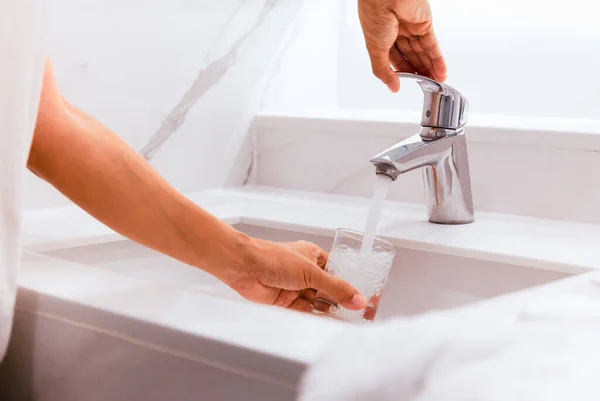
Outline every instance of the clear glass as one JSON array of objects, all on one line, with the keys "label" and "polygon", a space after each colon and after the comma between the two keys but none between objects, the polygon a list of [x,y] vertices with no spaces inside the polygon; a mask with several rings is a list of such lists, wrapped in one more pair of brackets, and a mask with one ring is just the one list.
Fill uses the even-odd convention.
[{"label": "clear glass", "polygon": [[[341,320],[354,322],[373,321],[375,317],[380,298],[396,253],[396,247],[384,239],[373,236],[366,236],[363,232],[347,229],[338,229],[330,252],[328,261],[325,269],[328,273],[344,280],[359,290],[368,300],[368,306],[363,311],[352,311],[339,306],[325,293],[319,291],[313,304],[313,312],[320,315]],[[371,250],[367,248],[372,244]]]}]

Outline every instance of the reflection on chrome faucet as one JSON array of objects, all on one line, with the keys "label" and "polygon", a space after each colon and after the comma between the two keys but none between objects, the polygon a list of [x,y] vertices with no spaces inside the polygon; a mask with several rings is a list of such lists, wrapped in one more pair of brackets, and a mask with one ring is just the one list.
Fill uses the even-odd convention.
[{"label": "reflection on chrome faucet", "polygon": [[409,78],[417,80],[424,92],[424,103],[420,133],[400,142],[369,160],[375,165],[376,173],[388,176],[394,180],[401,174],[424,166],[424,175],[427,209],[430,222],[444,224],[466,224],[474,221],[474,215],[467,150],[464,129],[467,119],[468,102],[459,92],[447,85],[428,78],[412,74],[398,73],[401,78]]}]

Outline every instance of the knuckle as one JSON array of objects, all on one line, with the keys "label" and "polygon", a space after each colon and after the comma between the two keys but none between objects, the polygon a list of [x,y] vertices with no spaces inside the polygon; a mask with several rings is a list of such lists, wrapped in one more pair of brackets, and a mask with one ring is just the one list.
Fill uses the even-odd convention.
[{"label": "knuckle", "polygon": [[303,248],[305,256],[309,257],[311,261],[315,261],[318,260],[322,253],[323,252],[320,247],[313,243],[308,241],[301,240],[296,243]]}]

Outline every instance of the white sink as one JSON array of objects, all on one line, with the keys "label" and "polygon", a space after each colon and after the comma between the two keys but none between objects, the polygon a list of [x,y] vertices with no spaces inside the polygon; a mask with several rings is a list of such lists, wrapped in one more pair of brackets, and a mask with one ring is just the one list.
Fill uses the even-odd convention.
[{"label": "white sink", "polygon": [[[71,227],[92,227],[97,237],[75,237],[76,232],[63,234],[66,240],[44,243],[42,252],[26,255],[20,278],[18,306],[9,357],[4,372],[20,372],[22,382],[43,396],[40,401],[83,398],[90,401],[139,399],[160,400],[174,396],[180,401],[195,400],[201,393],[209,399],[293,401],[302,372],[328,342],[338,336],[344,324],[314,316],[250,304],[210,275],[129,241],[107,236],[105,229],[72,219]],[[547,265],[541,260],[514,257],[510,261],[523,260],[523,265],[494,262],[503,258],[491,253],[459,251],[462,257],[406,248],[412,244],[431,249],[457,251],[456,244],[472,241],[469,232],[477,227],[477,235],[487,232],[487,249],[495,249],[495,237],[503,234],[483,224],[458,230],[407,222],[405,239],[391,236],[392,241],[401,244],[380,304],[377,320],[463,305],[562,279],[576,272],[569,273],[532,267]],[[314,208],[307,202],[290,203],[289,209],[280,198],[277,208],[268,203],[247,209],[240,215],[225,216],[239,222],[236,227],[252,236],[278,241],[309,240],[329,251],[332,241],[332,227],[349,223],[354,228],[362,218],[355,210],[336,206]],[[406,240],[407,233],[431,241],[437,234],[447,248]],[[318,221],[331,223],[327,228],[309,224],[319,214]],[[89,390],[98,383],[107,383],[90,397]],[[456,248],[449,247],[449,237]]]},{"label": "white sink", "polygon": [[[341,334],[346,324],[305,314],[251,304],[211,276],[126,240],[76,208],[27,213],[24,220],[25,243],[30,253],[26,254],[19,280],[18,306],[10,353],[17,366],[4,363],[4,371],[24,371],[24,385],[35,390],[41,401],[84,398],[88,401],[175,398],[184,401],[197,399],[200,393],[208,400],[293,400],[302,373],[327,344]],[[568,276],[600,269],[599,254],[600,228],[594,225],[477,212],[477,222],[464,226],[441,226],[426,223],[423,207],[389,202],[382,214],[380,231],[400,248],[383,295],[376,320],[472,304],[458,312],[480,319],[489,317],[513,322],[527,303],[542,293],[562,292],[580,278],[559,280]],[[328,251],[336,227],[360,228],[366,219],[368,202],[355,198],[251,187],[208,191],[189,195],[190,199],[210,212],[251,235],[277,241],[310,240]],[[89,388],[97,389],[100,382],[106,385],[90,394]]]},{"label": "white sink", "polygon": [[[528,267],[400,248],[398,252],[382,297],[377,320],[398,316],[414,314],[436,309],[442,309],[465,305],[477,301],[544,284],[567,277],[572,274]],[[135,278],[157,282],[164,286],[181,287],[235,300],[246,301],[235,292],[208,274],[127,240],[42,252],[48,256],[102,269]],[[241,224],[235,227],[252,236],[275,241],[293,241],[303,239],[313,242],[328,251],[333,241],[330,237]]]}]

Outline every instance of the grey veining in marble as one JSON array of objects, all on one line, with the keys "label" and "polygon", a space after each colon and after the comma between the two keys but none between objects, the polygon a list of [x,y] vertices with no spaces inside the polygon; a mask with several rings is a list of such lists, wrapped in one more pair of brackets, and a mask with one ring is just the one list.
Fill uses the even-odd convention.
[{"label": "grey veining in marble", "polygon": [[[154,168],[178,190],[189,192],[225,186],[238,186],[244,182],[251,159],[251,142],[248,137],[253,115],[259,107],[260,98],[272,76],[282,42],[290,38],[289,28],[297,19],[303,0],[224,0],[217,2],[209,0],[147,0],[141,8],[139,0],[109,0],[84,5],[78,0],[56,0],[49,10],[48,21],[49,53],[53,59],[58,83],[66,99],[98,119],[151,161]],[[28,210],[67,205],[72,203],[49,185],[29,173],[24,186],[24,208]],[[220,169],[215,172],[214,163],[220,163]]]},{"label": "grey veining in marble", "polygon": [[[185,123],[187,113],[205,93],[219,83],[221,79],[225,76],[231,67],[235,63],[238,51],[257,29],[259,29],[274,8],[276,7],[280,0],[268,0],[264,5],[254,25],[236,41],[226,54],[209,63],[207,66],[200,70],[195,80],[176,106],[171,110],[158,129],[152,136],[141,151],[142,156],[148,160],[160,149],[161,145],[177,132],[180,127]],[[243,0],[235,9],[227,22],[230,23],[243,6],[249,0]]]}]

